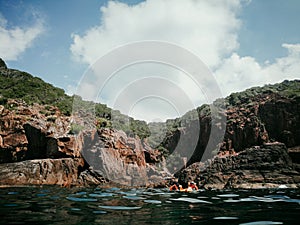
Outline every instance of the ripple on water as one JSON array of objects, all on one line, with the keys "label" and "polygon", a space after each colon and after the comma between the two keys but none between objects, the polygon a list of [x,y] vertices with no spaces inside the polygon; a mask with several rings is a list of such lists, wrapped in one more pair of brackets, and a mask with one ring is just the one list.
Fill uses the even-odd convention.
[{"label": "ripple on water", "polygon": [[44,197],[48,195],[45,193],[39,193],[35,195],[38,197]]},{"label": "ripple on water", "polygon": [[142,208],[143,207],[135,206],[111,206],[103,205],[99,205],[100,208],[104,209],[119,210],[137,210]]},{"label": "ripple on water", "polygon": [[266,221],[253,221],[255,222],[251,222],[239,224],[240,225],[274,225],[283,224],[283,222]]},{"label": "ripple on water", "polygon": [[289,202],[300,203],[300,200],[298,199],[290,199],[290,198],[286,196],[282,197],[278,196],[267,196],[263,197],[251,196],[250,197],[238,199],[226,199],[223,201],[228,203],[245,202],[263,202],[268,203],[285,202]]},{"label": "ripple on water", "polygon": [[83,198],[71,197],[67,197],[65,198],[71,201],[78,202],[95,202],[98,200],[94,198]]},{"label": "ripple on water", "polygon": [[221,194],[216,196],[219,196],[217,197],[228,198],[232,198],[239,197],[239,195],[237,194]]},{"label": "ripple on water", "polygon": [[108,212],[101,210],[95,210],[94,209],[93,214],[106,214]]},{"label": "ripple on water", "polygon": [[150,200],[144,200],[145,203],[160,204],[162,203],[162,201],[156,200],[152,200],[148,199]]},{"label": "ripple on water", "polygon": [[81,209],[79,208],[70,208],[71,211],[81,211]]},{"label": "ripple on water", "polygon": [[131,195],[125,195],[127,196],[123,196],[123,198],[133,200],[142,200],[146,199],[143,197]]},{"label": "ripple on water", "polygon": [[9,204],[4,204],[5,207],[17,207],[18,205],[19,204],[11,203],[7,203]]},{"label": "ripple on water", "polygon": [[110,197],[114,196],[114,194],[112,193],[108,193],[102,192],[104,193],[93,193],[89,194],[89,197],[97,198]]},{"label": "ripple on water", "polygon": [[224,217],[215,217],[212,219],[219,220],[235,220],[239,218],[237,217],[228,217],[222,216]]},{"label": "ripple on water", "polygon": [[84,191],[80,192],[78,192],[73,195],[78,195],[76,196],[80,195],[78,196],[82,195],[86,195],[88,193]]},{"label": "ripple on water", "polygon": [[207,201],[194,198],[183,197],[179,197],[181,198],[171,199],[169,200],[176,201],[182,201],[192,203],[199,203],[212,204],[212,202]]}]

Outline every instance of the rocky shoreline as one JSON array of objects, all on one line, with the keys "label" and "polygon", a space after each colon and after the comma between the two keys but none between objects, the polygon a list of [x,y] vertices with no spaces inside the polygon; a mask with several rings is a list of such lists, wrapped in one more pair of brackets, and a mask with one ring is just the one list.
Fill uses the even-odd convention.
[{"label": "rocky shoreline", "polygon": [[[23,101],[10,100],[7,104],[11,109],[0,106],[0,122],[1,126],[0,135],[0,182],[0,186],[15,185],[59,185],[65,187],[80,186],[109,185],[111,180],[126,186],[164,187],[168,185],[169,180],[164,178],[171,176],[167,172],[157,170],[155,164],[164,159],[161,153],[147,145],[137,137],[128,137],[124,132],[111,129],[103,128],[80,132],[76,134],[72,133],[70,122],[74,118],[63,116],[55,106],[51,108],[39,105],[28,106]],[[192,180],[196,182],[200,188],[209,189],[240,188],[276,188],[280,187],[295,188],[300,188],[300,148],[295,146],[288,149],[284,143],[271,142],[248,148],[239,152],[231,151],[222,151],[212,159],[205,162],[196,162],[175,175],[182,184]],[[101,161],[99,166],[91,166],[93,157]],[[133,169],[137,175],[136,179],[131,176]],[[84,121],[76,120],[84,127]],[[107,179],[107,174],[112,179]],[[151,171],[152,175],[148,176]]]},{"label": "rocky shoreline", "polygon": [[[276,188],[280,187],[293,188],[300,188],[300,99],[299,95],[300,81],[295,81],[285,81],[277,86],[276,91],[267,90],[257,95],[255,88],[239,95],[233,94],[226,98],[227,103],[225,111],[219,112],[226,117],[226,124],[211,124],[211,118],[209,113],[199,112],[200,134],[197,146],[191,158],[187,163],[187,168],[180,170],[173,178],[166,166],[166,159],[163,152],[150,146],[147,139],[127,134],[123,131],[99,125],[93,116],[88,114],[82,115],[78,112],[71,116],[64,115],[58,107],[45,104],[28,104],[20,99],[2,98],[0,92],[0,186],[39,185],[59,185],[64,187],[83,186],[118,185],[141,187],[166,187],[175,179],[184,184],[190,181],[195,181],[200,188],[208,189],[241,188]],[[220,127],[226,127],[223,143],[215,143],[219,148],[218,154],[206,161],[200,162],[209,137],[211,126]],[[189,131],[180,126],[167,135],[163,141],[165,148],[174,149],[182,135],[190,135]],[[0,76],[13,76],[22,76],[18,71],[7,69],[5,63],[0,61]],[[293,85],[293,91],[288,90]],[[193,120],[189,126],[193,127]]]},{"label": "rocky shoreline", "polygon": [[[163,181],[163,175],[152,165],[160,160],[161,156],[160,152],[148,146],[137,137],[132,138],[127,136],[124,132],[106,128],[101,128],[97,129],[96,126],[92,129],[79,131],[72,130],[71,120],[76,122],[76,124],[84,127],[86,120],[84,121],[78,117],[69,117],[62,115],[58,109],[54,107],[50,108],[36,104],[32,106],[28,106],[25,102],[14,100],[9,100],[7,104],[11,109],[1,106],[0,111],[0,122],[1,126],[0,135],[0,185],[24,185],[28,184],[39,185],[81,186],[106,184],[109,181],[102,175],[107,175],[112,180],[123,185],[136,186],[151,186],[159,180]],[[134,182],[133,180],[132,173],[138,174]],[[96,160],[97,165],[93,164],[92,160]],[[152,175],[148,176],[151,171]]]}]

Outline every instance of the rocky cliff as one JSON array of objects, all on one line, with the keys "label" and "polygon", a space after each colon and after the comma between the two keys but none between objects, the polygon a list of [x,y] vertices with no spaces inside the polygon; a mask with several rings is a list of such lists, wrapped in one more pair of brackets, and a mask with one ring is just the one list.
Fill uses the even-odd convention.
[{"label": "rocky cliff", "polygon": [[[187,158],[186,168],[175,174],[182,183],[195,179],[201,187],[208,188],[273,187],[283,184],[293,187],[299,187],[300,157],[300,80],[286,81],[279,84],[249,89],[244,92],[232,94],[225,99],[225,105],[219,108],[216,114],[217,119],[213,119],[210,106],[204,105],[178,119],[167,121],[166,135],[157,150],[147,143],[154,141],[146,137],[150,135],[144,121],[134,121],[131,117],[132,127],[124,126],[122,114],[118,114],[120,120],[109,121],[110,116],[106,106],[99,104],[94,108],[101,108],[96,118],[88,113],[80,115],[80,111],[70,116],[70,98],[58,89],[26,73],[10,69],[0,59],[0,185],[55,184],[65,186],[76,186],[97,185],[112,182],[116,184],[136,186],[162,186],[166,184],[165,178],[171,175],[168,170],[176,164],[176,160]],[[212,131],[222,129],[226,131],[219,137],[210,135]],[[164,158],[177,149],[177,156],[166,162]],[[90,102],[78,101],[83,107],[90,106]],[[112,122],[118,122],[117,129],[112,126]],[[156,124],[156,128],[160,130],[161,124]]]},{"label": "rocky cliff", "polygon": [[[226,110],[218,112],[218,116],[227,118],[219,122],[217,121],[213,122],[209,105],[197,108],[198,117],[189,120],[189,127],[196,127],[197,122],[200,130],[196,147],[194,152],[188,163],[190,165],[196,162],[203,160],[203,154],[206,149],[210,136],[210,132],[218,127],[226,127],[223,140],[221,143],[217,141],[211,145],[209,151],[213,157],[218,152],[238,152],[253,146],[258,146],[268,142],[278,141],[284,143],[288,148],[300,146],[300,93],[299,95],[300,83],[299,79],[294,81],[285,81],[280,84],[272,85],[262,88],[253,88],[240,93],[233,94],[226,98],[224,106]],[[167,135],[162,144],[166,148],[172,152],[176,147],[179,141],[184,136],[192,136],[195,130],[182,126],[178,122],[177,127]]]},{"label": "rocky cliff", "polygon": [[[192,160],[189,167],[178,174],[182,182],[187,182],[188,179],[196,179],[201,187],[208,187],[221,188],[260,187],[278,187],[281,183],[291,187],[298,187],[300,183],[299,177],[300,139],[300,98],[299,94],[300,86],[300,81],[295,81],[284,81],[283,83],[272,86],[262,91],[256,88],[237,94],[232,94],[226,99],[227,103],[227,107],[225,111],[227,117],[225,134],[218,153],[213,159],[206,162],[199,163],[203,153],[203,149],[198,145],[194,154],[198,156],[198,160]],[[199,143],[207,141],[199,139]]]},{"label": "rocky cliff", "polygon": [[[132,138],[128,137],[123,131],[119,131],[107,128],[101,128],[91,127],[88,129],[84,129],[87,118],[84,121],[78,117],[74,116],[70,117],[64,115],[55,107],[35,104],[31,106],[20,100],[8,100],[5,105],[0,107],[0,185],[52,184],[56,184],[66,186],[97,185],[107,183],[108,179],[122,185],[143,186],[148,186],[153,184],[162,179],[162,174],[156,170],[152,163],[160,160],[161,156],[160,152],[145,145],[138,137]],[[82,129],[83,130],[75,130],[74,124]]]}]

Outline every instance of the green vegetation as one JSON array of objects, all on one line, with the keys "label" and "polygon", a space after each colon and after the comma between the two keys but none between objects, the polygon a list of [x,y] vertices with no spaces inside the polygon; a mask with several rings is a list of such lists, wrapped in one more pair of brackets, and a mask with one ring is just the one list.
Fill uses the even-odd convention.
[{"label": "green vegetation", "polygon": [[[138,136],[142,139],[147,138],[148,143],[153,147],[162,151],[164,156],[168,156],[173,149],[166,149],[166,139],[179,130],[189,126],[189,124],[204,117],[211,116],[211,109],[210,105],[205,104],[195,109],[188,112],[180,118],[170,119],[163,123],[150,123],[148,124],[144,121],[136,120],[126,115],[123,115],[120,111],[110,109],[107,105],[84,100],[79,96],[69,96],[65,94],[64,90],[47,83],[38,77],[34,77],[28,73],[6,68],[4,61],[0,67],[0,105],[6,105],[9,98],[14,99],[22,99],[28,104],[38,103],[45,106],[45,111],[41,112],[47,116],[49,121],[55,121],[55,117],[51,116],[50,108],[54,106],[58,107],[63,114],[68,115],[75,112],[93,115],[96,117],[94,122],[98,128],[112,128],[126,132],[130,136]],[[273,85],[266,85],[262,87],[254,87],[238,93],[234,93],[224,99],[218,99],[212,104],[218,108],[223,109],[226,107],[243,104],[252,105],[255,99],[262,95],[277,93],[282,96],[290,98],[295,98],[300,97],[300,79],[293,81],[285,81],[281,83]],[[71,133],[78,134],[84,127],[75,123],[71,125]],[[225,99],[225,105],[222,104]],[[12,108],[15,106],[7,106]]]},{"label": "green vegetation", "polygon": [[[63,114],[68,116],[72,113],[82,111],[87,114],[95,115],[96,123],[97,127],[107,127],[125,131],[129,135],[137,135],[141,138],[145,138],[149,136],[150,132],[146,122],[144,121],[135,120],[128,116],[122,114],[117,110],[112,110],[104,104],[83,100],[80,96],[69,96],[65,94],[64,90],[45,82],[41,79],[33,76],[28,73],[7,68],[3,66],[0,69],[0,105],[6,105],[8,99],[21,99],[30,105],[37,103],[45,106],[45,110],[40,113],[49,116],[48,110],[52,106],[58,107]],[[77,133],[84,128],[72,123],[71,132]],[[7,106],[11,109],[15,106]],[[47,118],[50,120],[54,120],[54,118]]]},{"label": "green vegetation", "polygon": [[251,104],[253,99],[257,97],[257,96],[269,94],[276,93],[284,97],[291,98],[300,97],[300,80],[297,80],[291,81],[286,80],[281,83],[276,84],[272,85],[271,84],[265,85],[262,87],[253,87],[241,92],[235,93],[233,93],[226,98],[226,100],[230,105],[247,104]]},{"label": "green vegetation", "polygon": [[13,99],[23,99],[26,103],[30,105],[34,103],[45,105],[45,104],[57,106],[65,115],[70,115],[72,108],[72,97],[65,94],[63,89],[57,88],[45,82],[41,79],[33,76],[25,72],[21,72],[16,70],[0,70],[0,93],[4,99],[12,98]]},{"label": "green vegetation", "polygon": [[73,134],[79,134],[84,128],[82,125],[74,123],[72,123],[71,126],[70,132],[68,133]]}]

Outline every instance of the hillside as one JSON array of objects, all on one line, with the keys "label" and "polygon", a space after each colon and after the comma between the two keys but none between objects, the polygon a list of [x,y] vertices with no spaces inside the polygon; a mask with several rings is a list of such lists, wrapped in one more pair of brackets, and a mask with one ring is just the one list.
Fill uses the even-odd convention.
[{"label": "hillside", "polygon": [[[29,105],[36,103],[42,105],[56,106],[64,115],[68,116],[72,113],[73,107],[73,99],[77,97],[76,102],[79,108],[91,108],[99,122],[99,126],[103,126],[112,127],[119,130],[122,130],[129,134],[132,133],[137,135],[142,138],[149,136],[149,129],[144,121],[135,120],[132,118],[122,114],[117,110],[113,110],[104,104],[96,103],[82,100],[80,96],[68,96],[63,89],[55,87],[39,78],[40,77],[35,77],[26,72],[7,68],[5,63],[0,57],[0,104],[5,104],[8,99],[22,99]],[[108,121],[112,114],[114,115],[113,122]]]},{"label": "hillside", "polygon": [[[79,96],[68,96],[63,91],[27,73],[7,68],[4,62],[0,60],[0,168],[0,184],[9,185],[22,184],[57,184],[65,186],[97,185],[112,180],[125,185],[146,186],[156,186],[164,184],[163,178],[175,174],[183,183],[194,179],[200,186],[223,188],[252,186],[250,187],[260,187],[265,183],[269,183],[269,187],[274,187],[278,184],[289,184],[292,188],[300,184],[300,80],[287,81],[277,84],[251,88],[239,93],[234,93],[222,100],[218,99],[211,105],[203,105],[179,118],[168,120],[164,123],[147,123],[129,117],[109,108],[105,105],[82,100]],[[77,105],[73,107],[74,97]],[[213,133],[220,130],[225,132]],[[76,113],[70,116],[75,109]]]},{"label": "hillside", "polygon": [[[287,80],[280,83],[272,85],[269,84],[262,87],[254,87],[238,93],[233,93],[224,99],[218,99],[212,104],[218,107],[219,111],[214,116],[216,120],[220,119],[221,127],[226,127],[224,138],[222,143],[217,142],[212,145],[210,151],[212,156],[217,154],[218,148],[220,152],[233,151],[237,152],[254,145],[260,145],[265,142],[270,141],[279,141],[284,143],[289,147],[300,145],[300,108],[299,104],[300,100],[300,80],[288,81]],[[148,125],[155,129],[156,134],[149,138],[150,145],[156,146],[164,151],[166,155],[173,152],[178,146],[179,141],[185,136],[192,136],[195,131],[190,127],[198,127],[200,131],[195,152],[189,163],[200,161],[206,148],[209,138],[210,131],[217,123],[217,121],[213,124],[210,105],[204,104],[196,109],[188,112],[179,118],[167,120],[166,123],[151,123]],[[160,143],[155,142],[156,138],[162,136],[166,136]],[[185,148],[188,148],[189,144],[187,142]]]},{"label": "hillside", "polygon": [[[75,97],[80,108],[93,108],[99,126],[104,127],[110,127],[119,130],[123,130],[126,134],[130,135],[134,134],[145,140],[151,147],[160,149],[166,156],[174,151],[180,138],[180,134],[188,127],[192,124],[199,123],[202,129],[211,129],[211,125],[208,124],[211,119],[210,105],[202,105],[179,118],[167,120],[165,123],[150,123],[147,125],[145,121],[139,121],[122,114],[118,110],[113,110],[103,104],[84,101],[78,96],[69,96],[65,94],[64,90],[56,87],[44,81],[25,72],[12,69],[8,69],[4,61],[0,59],[0,103],[3,104],[9,99],[21,99],[31,106],[33,103],[58,107],[64,115],[68,115],[72,114],[73,100]],[[225,104],[220,108],[227,108],[227,126],[232,127],[235,120],[236,116],[234,112],[239,108],[244,108],[251,111],[262,102],[270,102],[271,99],[288,99],[296,102],[300,95],[300,79],[293,81],[285,81],[281,83],[272,85],[266,85],[262,87],[253,87],[241,92],[233,93],[224,99]],[[285,142],[289,146],[294,145],[284,140],[288,129],[283,135],[271,126],[273,118],[277,123],[279,118],[268,117],[263,115],[261,110],[260,113],[255,119],[257,124],[265,124],[271,139]],[[238,151],[250,146],[257,142],[252,140],[239,142],[236,139],[231,143],[233,149]],[[208,139],[205,135],[201,134],[200,141],[197,145],[197,150],[201,144],[204,149],[203,143],[207,143]],[[219,106],[220,98],[212,104]],[[221,149],[231,150],[230,148],[222,146]],[[200,160],[198,155],[193,161]],[[299,123],[296,117],[294,125]],[[223,112],[220,112],[220,117],[224,116]],[[228,132],[224,136],[230,136]],[[243,111],[238,113],[244,115]],[[238,137],[231,137],[230,140]],[[238,138],[244,140],[244,137]],[[295,138],[297,143],[299,139]],[[113,119],[111,119],[113,113]]]},{"label": "hillside", "polygon": [[46,105],[46,104],[51,105],[57,106],[65,114],[70,114],[72,109],[72,97],[65,94],[64,90],[56,87],[43,81],[42,79],[33,76],[25,72],[7,68],[3,60],[0,59],[0,84],[1,82],[0,90],[1,100],[3,104],[8,98],[15,99],[23,99],[26,103],[31,104],[36,103]]}]

